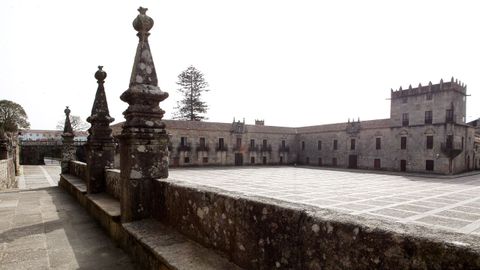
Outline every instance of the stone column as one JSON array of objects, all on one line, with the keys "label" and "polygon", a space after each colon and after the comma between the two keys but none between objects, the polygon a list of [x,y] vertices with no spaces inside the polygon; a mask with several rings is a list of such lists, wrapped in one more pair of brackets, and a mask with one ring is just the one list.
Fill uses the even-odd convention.
[{"label": "stone column", "polygon": [[105,191],[106,184],[105,179],[105,167],[110,168],[113,166],[115,147],[114,141],[112,135],[112,131],[109,124],[115,120],[110,116],[104,88],[104,81],[107,75],[102,66],[98,66],[99,70],[95,73],[95,77],[97,80],[98,86],[91,113],[87,120],[91,125],[90,129],[88,130],[89,134],[86,147],[87,155],[87,189],[88,193],[96,193]]},{"label": "stone column", "polygon": [[64,130],[61,136],[62,136],[62,150],[61,169],[61,173],[65,174],[69,173],[69,161],[75,159],[75,149],[76,151],[74,144],[74,135],[69,116],[70,114],[70,110],[67,105],[65,110],[64,111],[66,115],[65,123],[64,126]]},{"label": "stone column", "polygon": [[148,41],[149,31],[153,26],[153,20],[145,14],[147,9],[141,7],[137,9],[140,13],[133,22],[133,27],[138,33],[139,40],[130,81],[129,88],[121,95],[121,99],[130,105],[124,113],[126,120],[120,136],[120,156],[122,193],[121,204],[122,222],[128,222],[152,216],[152,199],[153,183],[154,179],[168,178],[168,136],[165,129],[165,124],[161,121],[165,112],[159,107],[159,103],[168,97],[168,93],[160,90],[154,65]]}]

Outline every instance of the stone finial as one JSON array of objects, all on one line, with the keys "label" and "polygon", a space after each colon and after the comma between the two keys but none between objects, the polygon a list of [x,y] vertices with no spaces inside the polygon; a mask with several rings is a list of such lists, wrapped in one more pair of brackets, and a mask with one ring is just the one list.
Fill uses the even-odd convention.
[{"label": "stone finial", "polygon": [[412,89],[412,85],[410,83],[409,88],[410,91]]},{"label": "stone finial", "polygon": [[107,77],[107,73],[104,71],[103,70],[103,66],[98,66],[98,70],[95,74],[94,77],[98,80],[96,81],[100,84],[101,83],[103,84],[106,77]]},{"label": "stone finial", "polygon": [[451,83],[455,82],[454,81],[454,77],[452,75],[451,79]]},{"label": "stone finial", "polygon": [[132,23],[134,28],[138,32],[137,36],[139,37],[141,41],[144,40],[146,41],[148,39],[149,33],[154,24],[154,22],[152,18],[147,15],[146,14],[146,10],[147,12],[148,8],[139,7],[138,9],[139,13]]},{"label": "stone finial", "polygon": [[[164,111],[159,108],[159,103],[168,97],[168,93],[162,91],[158,86],[158,80],[149,44],[147,39],[140,38],[137,48],[130,80],[129,88],[120,96],[121,100],[128,103],[129,107],[124,113],[126,120],[124,127],[139,129],[137,128],[158,129],[164,130],[165,124],[159,120],[163,119]],[[136,18],[133,23],[135,29],[141,34],[146,34],[153,27],[153,20],[145,14],[146,9],[141,7],[139,9],[140,14]],[[127,132],[124,128],[123,132]]]},{"label": "stone finial", "polygon": [[66,116],[64,126],[63,134],[67,134],[65,135],[72,134],[73,136],[73,129],[71,125],[70,116],[71,109],[70,111],[69,106],[66,106],[66,110],[65,108],[64,112]]},{"label": "stone finial", "polygon": [[[98,123],[103,123],[103,125],[108,127],[110,123],[114,121],[114,118],[110,117],[109,112],[104,86],[104,81],[108,74],[103,70],[103,66],[98,66],[98,69],[94,75],[97,80],[98,86],[94,102],[92,107],[91,114],[92,115],[87,118],[87,122],[91,123],[92,126]],[[88,130],[91,132],[91,129]]]},{"label": "stone finial", "polygon": [[399,91],[402,91],[402,87],[400,85]]},{"label": "stone finial", "polygon": [[105,191],[106,185],[104,168],[112,167],[114,160],[115,150],[114,141],[112,135],[112,131],[109,125],[114,121],[114,118],[110,117],[104,86],[104,81],[107,75],[102,66],[98,66],[98,70],[96,71],[94,76],[97,80],[98,86],[92,108],[91,115],[87,118],[87,122],[91,123],[91,126],[88,130],[89,135],[87,139],[86,149],[87,151],[87,168],[86,173],[87,193],[96,193]]},{"label": "stone finial", "polygon": [[165,112],[160,108],[159,103],[168,97],[168,93],[161,90],[158,86],[157,76],[147,37],[150,36],[148,32],[153,26],[153,20],[145,14],[146,9],[139,8],[140,13],[133,22],[133,26],[138,32],[139,40],[132,70],[129,87],[120,97],[128,106],[124,113],[125,121],[120,138],[121,189],[122,195],[120,200],[121,208],[121,222],[128,222],[145,218],[150,218],[154,215],[153,198],[161,196],[155,188],[154,179],[168,178],[168,155],[169,137],[165,129],[165,125],[162,119]]},{"label": "stone finial", "polygon": [[69,161],[71,160],[75,160],[75,155],[74,136],[73,129],[71,125],[70,118],[70,112],[71,112],[68,106],[66,106],[65,112],[66,116],[63,133],[62,134],[62,147],[61,168],[61,172],[64,173],[68,173],[69,171]]}]

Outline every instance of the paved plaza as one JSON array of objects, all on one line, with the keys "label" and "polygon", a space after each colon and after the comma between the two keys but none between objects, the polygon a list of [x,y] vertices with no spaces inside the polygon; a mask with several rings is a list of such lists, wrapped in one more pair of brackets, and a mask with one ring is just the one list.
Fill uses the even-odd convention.
[{"label": "paved plaza", "polygon": [[23,166],[24,174],[21,179],[24,190],[0,192],[0,270],[13,269],[17,270],[24,269],[133,269],[130,259],[125,253],[114,244],[95,221],[67,192],[58,187],[49,187],[58,183],[60,168],[57,166]]},{"label": "paved plaza", "polygon": [[350,214],[429,226],[462,233],[480,235],[480,175],[473,175],[456,178],[409,176],[369,173],[358,171],[353,172],[312,168],[286,167],[277,167],[245,168],[206,168],[178,169],[170,170],[170,179],[194,183],[240,193],[244,195],[266,197],[296,203],[331,209]]}]

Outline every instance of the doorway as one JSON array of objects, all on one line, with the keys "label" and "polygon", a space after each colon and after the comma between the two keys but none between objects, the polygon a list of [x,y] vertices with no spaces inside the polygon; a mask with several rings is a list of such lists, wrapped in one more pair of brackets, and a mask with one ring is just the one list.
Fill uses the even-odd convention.
[{"label": "doorway", "polygon": [[357,167],[358,158],[357,155],[349,155],[349,161],[348,168],[356,169]]},{"label": "doorway", "polygon": [[406,160],[401,160],[400,163],[400,171],[405,172],[406,170]]},{"label": "doorway", "polygon": [[235,166],[242,166],[243,164],[243,154],[241,153],[235,153]]}]

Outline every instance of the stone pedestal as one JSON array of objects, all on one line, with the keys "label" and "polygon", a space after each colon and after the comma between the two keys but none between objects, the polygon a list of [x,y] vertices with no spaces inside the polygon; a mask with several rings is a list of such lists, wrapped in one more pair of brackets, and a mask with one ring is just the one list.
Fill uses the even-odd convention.
[{"label": "stone pedestal", "polygon": [[153,180],[168,177],[168,134],[129,134],[121,136],[121,145],[120,149],[121,153],[121,181],[122,197],[121,201],[122,211],[122,221],[131,221],[151,217],[152,213]]}]

